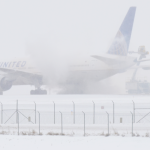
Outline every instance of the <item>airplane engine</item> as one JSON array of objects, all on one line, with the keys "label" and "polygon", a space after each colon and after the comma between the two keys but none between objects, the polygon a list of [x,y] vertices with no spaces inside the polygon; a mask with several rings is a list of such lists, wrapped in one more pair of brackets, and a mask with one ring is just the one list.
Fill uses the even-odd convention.
[{"label": "airplane engine", "polygon": [[5,91],[9,90],[12,86],[12,81],[8,80],[4,77],[0,80],[0,86],[3,92],[4,91]]}]

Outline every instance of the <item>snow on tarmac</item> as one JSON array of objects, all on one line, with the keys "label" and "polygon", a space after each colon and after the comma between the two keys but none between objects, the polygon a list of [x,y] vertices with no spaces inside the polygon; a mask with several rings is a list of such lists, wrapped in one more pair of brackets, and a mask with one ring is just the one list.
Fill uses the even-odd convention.
[{"label": "snow on tarmac", "polygon": [[[83,137],[83,113],[82,116],[82,120],[80,121],[81,131],[80,129],[81,136],[74,134],[77,136],[57,136],[43,135],[41,136],[37,135],[33,136],[25,135],[26,136],[20,135],[0,135],[0,150],[81,150],[143,150],[150,150],[149,122],[148,117],[146,121],[140,124],[134,124],[134,133],[140,135],[140,137],[131,137],[131,116],[130,111],[133,111],[133,100],[137,107],[144,108],[150,108],[149,96],[130,96],[126,95],[122,96],[121,95],[113,96],[101,96],[99,95],[89,96],[90,95],[82,96],[79,95],[75,96],[19,96],[10,96],[12,97],[5,96],[1,97],[1,101],[3,105],[3,110],[5,115],[3,119],[7,120],[8,119],[6,115],[11,116],[11,110],[16,111],[16,100],[18,100],[18,107],[20,111],[23,109],[25,114],[26,110],[30,109],[34,111],[34,102],[36,102],[37,107],[37,111],[41,112],[41,131],[44,135],[44,131],[46,129],[46,125],[48,125],[48,129],[45,133],[50,132],[50,126],[52,130],[53,124],[53,120],[47,124],[43,124],[42,118],[45,118],[42,114],[43,111],[52,112],[53,116],[53,106],[54,108],[53,100],[56,104],[56,112],[59,116],[59,121],[60,119],[60,115],[59,111],[63,112],[65,117],[65,113],[70,113],[72,116],[73,105],[72,100],[76,105],[76,112],[80,112],[85,111],[87,117],[88,113],[92,114],[93,110],[93,105],[92,101],[96,102],[95,103],[96,109],[96,113],[106,111],[111,114],[113,106],[112,103],[112,99],[115,104],[115,113],[120,112],[124,113],[126,111],[129,115],[129,122],[125,122],[117,124],[117,117],[114,124],[110,123],[110,132],[112,135],[108,137],[104,136],[91,136],[94,135]],[[5,125],[1,123],[1,132],[4,131],[17,134],[17,130],[16,117],[12,118],[13,124],[9,122]],[[125,137],[119,136],[113,136],[115,127],[120,127],[115,131],[119,132],[122,128],[124,129],[123,133],[129,133]],[[63,132],[69,133],[73,130],[68,126],[73,126],[72,121],[69,125],[64,120],[64,128]],[[98,129],[96,135],[103,132],[103,129],[100,133],[100,123],[93,126],[92,132]],[[56,132],[53,128],[53,132],[61,133],[60,120],[55,126]],[[86,124],[86,134],[91,131],[89,127],[92,126],[93,117],[90,123],[91,124]],[[35,131],[38,132],[38,124],[32,125],[32,126]],[[23,125],[24,122],[20,122],[19,126],[21,133]],[[105,134],[107,133],[107,121],[104,125],[106,129]],[[28,127],[31,127],[26,124],[26,129],[31,132]],[[149,110],[146,113],[144,109],[141,113],[148,114]],[[105,105],[104,109],[98,109]],[[148,137],[144,137],[146,133],[148,133]],[[144,134],[140,133],[142,128],[143,133]],[[129,123],[127,127],[125,123]],[[138,119],[138,114],[135,118]],[[76,115],[76,122],[77,120],[77,113]],[[71,116],[71,122],[73,119]],[[96,125],[99,127],[95,128]],[[20,120],[22,120],[20,115]]]},{"label": "snow on tarmac", "polygon": [[150,144],[150,139],[145,137],[116,137],[112,136],[106,137],[99,136],[81,137],[52,136],[15,136],[1,135],[0,138],[0,150],[52,150],[58,150],[62,149],[63,150],[92,150],[90,149],[97,150],[139,150],[143,149],[145,150],[149,150]]}]

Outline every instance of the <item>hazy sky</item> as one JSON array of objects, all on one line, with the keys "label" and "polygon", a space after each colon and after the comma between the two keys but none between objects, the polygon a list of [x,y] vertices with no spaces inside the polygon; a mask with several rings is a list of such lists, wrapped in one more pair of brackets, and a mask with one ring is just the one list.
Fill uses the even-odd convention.
[{"label": "hazy sky", "polygon": [[[75,52],[75,51],[79,54],[99,55],[107,51],[121,24],[130,6],[135,6],[137,7],[133,29],[130,43],[129,50],[136,51],[140,45],[145,45],[147,50],[150,51],[150,10],[149,8],[150,4],[149,0],[91,0],[25,0],[19,1],[21,0],[0,0],[0,50],[1,52],[0,59],[3,59],[23,57],[30,55],[30,50],[29,45],[35,45],[40,43],[41,49],[47,46],[53,47],[49,55],[53,52],[53,49],[57,49],[62,52],[69,53]],[[39,49],[37,46],[37,54]],[[33,51],[36,52],[36,49]],[[118,78],[118,75],[115,77]]]},{"label": "hazy sky", "polygon": [[129,50],[137,50],[139,45],[145,45],[148,51],[150,48],[150,10],[149,8],[150,4],[150,0],[106,0],[102,1],[98,0],[51,0],[22,0],[24,1],[16,0],[7,0],[5,1],[0,1],[0,49],[1,53],[0,58],[17,57],[23,57],[28,54],[26,52],[28,48],[28,44],[39,40],[44,41],[51,43],[54,47],[59,45],[62,49],[72,49],[77,50],[82,53],[82,52],[86,52],[88,54],[99,54],[103,52],[107,51],[130,6],[137,6],[137,8],[133,30]]}]

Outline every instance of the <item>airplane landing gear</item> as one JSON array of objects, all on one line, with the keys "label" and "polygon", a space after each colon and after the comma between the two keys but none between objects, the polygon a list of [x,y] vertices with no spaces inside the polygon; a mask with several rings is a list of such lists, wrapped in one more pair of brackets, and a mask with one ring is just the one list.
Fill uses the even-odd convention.
[{"label": "airplane landing gear", "polygon": [[30,91],[30,95],[47,95],[47,91],[45,90],[39,89],[35,89],[37,90],[32,90]]}]

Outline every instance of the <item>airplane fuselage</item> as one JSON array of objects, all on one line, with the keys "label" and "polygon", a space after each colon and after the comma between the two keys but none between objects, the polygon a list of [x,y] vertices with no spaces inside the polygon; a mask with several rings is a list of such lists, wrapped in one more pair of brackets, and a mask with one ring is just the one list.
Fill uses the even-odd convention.
[{"label": "airplane fuselage", "polygon": [[[134,65],[135,64],[134,60],[136,59],[132,57],[122,56],[121,57],[119,56],[106,54],[101,58],[103,58],[102,60],[92,57],[91,56],[82,58],[83,57],[74,60],[77,60],[69,64],[67,69],[68,71],[68,76],[69,80],[76,80],[74,81],[80,80],[78,81],[83,80],[99,81],[101,80],[109,77],[120,72],[123,72],[128,68]],[[20,72],[29,73],[33,75],[38,75],[42,76],[44,74],[39,69],[36,64],[37,63],[33,63],[32,60],[28,59],[23,59],[21,62],[21,59],[17,59],[19,60],[5,61],[1,61],[0,64],[0,69],[9,70],[13,72],[20,71]],[[15,77],[14,75],[13,79],[19,77]],[[11,79],[9,78],[7,74],[7,78]],[[110,63],[109,61],[110,59]]]}]

